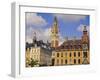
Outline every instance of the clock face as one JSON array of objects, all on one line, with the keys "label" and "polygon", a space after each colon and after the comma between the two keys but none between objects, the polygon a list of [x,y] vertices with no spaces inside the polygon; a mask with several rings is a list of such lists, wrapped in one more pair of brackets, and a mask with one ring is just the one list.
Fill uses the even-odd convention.
[{"label": "clock face", "polygon": [[87,50],[88,48],[87,44],[83,44],[83,50]]}]

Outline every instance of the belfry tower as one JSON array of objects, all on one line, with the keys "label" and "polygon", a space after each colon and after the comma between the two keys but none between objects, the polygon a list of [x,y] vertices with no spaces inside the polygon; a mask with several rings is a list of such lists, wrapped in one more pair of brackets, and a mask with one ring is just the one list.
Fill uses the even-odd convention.
[{"label": "belfry tower", "polygon": [[86,44],[87,43],[89,42],[89,38],[86,26],[84,26],[82,39],[82,43]]},{"label": "belfry tower", "polygon": [[53,27],[52,25],[51,32],[51,47],[56,48],[58,47],[59,43],[59,37],[58,32],[59,34],[58,26],[58,22],[56,16],[54,19]]},{"label": "belfry tower", "polygon": [[83,55],[83,64],[89,64],[90,62],[90,57],[89,59],[90,54],[89,53],[89,38],[88,33],[86,27],[87,26],[84,26],[82,39],[82,43]]}]

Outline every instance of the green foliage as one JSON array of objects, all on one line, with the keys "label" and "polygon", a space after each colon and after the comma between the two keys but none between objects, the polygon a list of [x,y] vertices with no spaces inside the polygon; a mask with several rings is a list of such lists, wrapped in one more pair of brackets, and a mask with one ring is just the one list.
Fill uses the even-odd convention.
[{"label": "green foliage", "polygon": [[26,60],[26,67],[30,66],[30,61],[27,57]]},{"label": "green foliage", "polygon": [[35,67],[33,66],[38,65],[38,61],[36,60],[35,62],[35,60],[31,58],[31,62],[30,63],[31,67]]}]

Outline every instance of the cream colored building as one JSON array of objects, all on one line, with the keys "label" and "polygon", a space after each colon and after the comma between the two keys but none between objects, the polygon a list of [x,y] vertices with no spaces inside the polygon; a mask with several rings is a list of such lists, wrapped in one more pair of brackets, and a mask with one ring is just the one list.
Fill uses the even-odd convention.
[{"label": "cream colored building", "polygon": [[60,50],[56,51],[53,51],[52,55],[52,59],[54,59],[54,65],[67,65],[78,64],[82,64],[82,58],[83,54],[82,56],[82,51],[71,51],[63,50],[59,51]]},{"label": "cream colored building", "polygon": [[35,60],[33,61],[38,61],[38,65],[41,66],[45,66],[43,65],[47,66],[50,66],[51,64],[51,51],[49,50],[45,50],[44,48],[40,47],[32,47],[30,51],[31,58]]},{"label": "cream colored building", "polygon": [[31,66],[29,65],[31,60],[30,52],[30,48],[26,48],[25,59],[26,67],[27,67]]},{"label": "cream colored building", "polygon": [[50,44],[47,40],[47,43],[45,43],[41,40],[37,40],[36,38],[36,34],[34,34],[33,41],[33,43],[27,43],[26,46],[26,67],[32,66],[31,65],[31,61],[33,60],[38,63],[37,64],[33,66],[50,66],[51,64],[51,59],[52,51],[50,45]]},{"label": "cream colored building", "polygon": [[84,27],[83,34],[81,38],[79,39],[75,39],[75,38],[71,40],[68,40],[68,39],[64,41],[60,46],[59,43],[59,37],[58,33],[59,35],[58,26],[58,22],[56,17],[55,17],[53,26],[51,30],[51,47],[53,48],[52,55],[52,65],[73,65],[84,64],[88,64],[90,63],[90,59],[89,44],[89,36],[85,25]]},{"label": "cream colored building", "polygon": [[[90,62],[90,54],[89,49],[85,51],[83,50],[82,45],[75,45],[77,47],[74,47],[74,45],[71,45],[71,46],[66,44],[65,42],[64,45],[63,43],[60,47],[56,48],[53,52],[52,50],[52,65],[72,65],[77,64],[75,65],[82,64],[89,64]],[[68,40],[68,44],[71,44],[69,42]],[[72,41],[71,42],[72,44]]]}]

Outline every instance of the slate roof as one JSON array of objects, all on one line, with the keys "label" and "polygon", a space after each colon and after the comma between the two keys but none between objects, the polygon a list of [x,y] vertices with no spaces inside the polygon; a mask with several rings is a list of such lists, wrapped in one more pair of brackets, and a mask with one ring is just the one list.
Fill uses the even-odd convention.
[{"label": "slate roof", "polygon": [[68,50],[82,50],[82,40],[80,39],[78,40],[68,40],[62,43],[56,50],[59,50],[63,49]]},{"label": "slate roof", "polygon": [[26,42],[26,50],[28,48],[35,47],[33,48],[37,47],[41,47],[42,49],[51,50],[50,43],[48,42],[49,43],[45,43],[41,40],[37,41],[36,39],[33,43],[30,43]]}]

